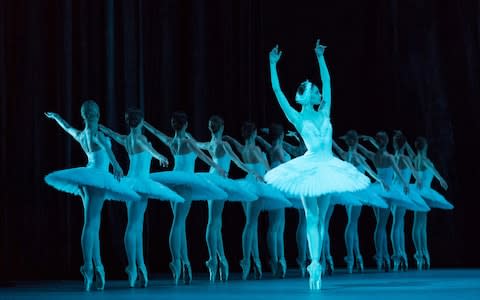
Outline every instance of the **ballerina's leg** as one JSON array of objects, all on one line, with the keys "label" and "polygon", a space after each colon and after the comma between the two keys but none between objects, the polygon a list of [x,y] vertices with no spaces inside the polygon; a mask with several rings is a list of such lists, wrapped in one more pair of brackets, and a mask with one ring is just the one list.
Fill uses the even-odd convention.
[{"label": "ballerina's leg", "polygon": [[[84,209],[84,225],[82,231],[81,243],[83,256],[84,260],[84,264],[81,270],[85,278],[85,289],[90,290],[93,278],[93,256],[95,251],[99,257],[99,232],[101,219],[101,213],[103,206],[105,193],[103,191],[98,189],[85,187],[83,190],[83,197],[82,197]],[[97,243],[97,251],[95,249]]]},{"label": "ballerina's leg", "polygon": [[320,256],[325,228],[325,216],[327,212],[329,204],[329,198],[324,196],[325,197],[311,198],[302,197],[302,202],[304,206],[306,219],[306,229],[308,245],[309,250],[312,261],[308,268],[310,276],[310,288],[316,290],[321,289],[321,275]]},{"label": "ballerina's leg", "polygon": [[268,217],[269,223],[267,235],[267,244],[270,256],[270,263],[272,270],[272,274],[276,277],[277,267],[277,263],[279,259],[277,250],[278,237],[277,233],[279,229],[280,223],[280,209],[272,210],[268,211]]},{"label": "ballerina's leg", "polygon": [[298,213],[298,223],[296,233],[297,252],[298,252],[297,258],[297,262],[300,268],[301,273],[302,277],[304,276],[306,271],[305,267],[307,258],[307,245],[306,224],[306,220],[305,213],[304,209],[297,209]]}]

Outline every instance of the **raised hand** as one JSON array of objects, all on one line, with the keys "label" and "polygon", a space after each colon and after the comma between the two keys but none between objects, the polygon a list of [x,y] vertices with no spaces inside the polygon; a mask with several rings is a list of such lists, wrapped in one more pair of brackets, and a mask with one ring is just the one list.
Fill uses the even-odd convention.
[{"label": "raised hand", "polygon": [[113,170],[113,174],[116,180],[117,179],[119,182],[120,180],[124,175],[123,171],[120,166],[114,166]]},{"label": "raised hand", "polygon": [[440,180],[440,184],[443,189],[446,190],[448,189],[448,185],[445,180]]},{"label": "raised hand", "polygon": [[317,38],[315,49],[314,49],[316,54],[318,58],[320,57],[324,54],[325,48],[326,48],[328,47],[320,44],[320,40],[318,39]]},{"label": "raised hand", "polygon": [[52,112],[45,112],[44,115],[48,118],[52,119],[56,119],[60,116],[56,113]]},{"label": "raised hand", "polygon": [[161,156],[159,160],[158,160],[161,167],[168,167],[169,163],[168,159],[166,158],[167,157]]},{"label": "raised hand", "polygon": [[278,46],[277,44],[270,52],[269,56],[270,62],[270,64],[276,65],[280,58],[282,54],[282,51],[279,51]]}]

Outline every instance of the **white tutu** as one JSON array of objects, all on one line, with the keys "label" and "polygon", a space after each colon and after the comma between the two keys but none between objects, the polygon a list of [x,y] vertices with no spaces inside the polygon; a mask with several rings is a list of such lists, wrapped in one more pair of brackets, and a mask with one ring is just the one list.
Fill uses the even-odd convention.
[{"label": "white tutu", "polygon": [[383,185],[377,182],[372,185],[372,189],[380,196],[386,200],[389,205],[395,205],[403,207],[406,209],[416,211],[427,211],[430,209],[424,205],[420,200],[417,193],[410,191],[408,195],[405,194],[402,187],[394,183],[389,186],[390,187],[389,191],[386,191],[383,186]]},{"label": "white tutu", "polygon": [[353,165],[332,156],[326,156],[322,153],[315,154],[308,151],[305,155],[301,156],[282,164],[268,172],[265,176],[266,181],[282,191],[290,195],[311,197],[315,197],[336,192],[351,192],[363,189],[369,185],[370,181],[368,177],[358,171]]},{"label": "white tutu", "polygon": [[301,198],[297,197],[287,197],[292,206],[292,208],[300,209],[304,209],[303,202],[302,204]]},{"label": "white tutu", "polygon": [[271,210],[280,209],[292,206],[291,202],[284,196],[282,192],[272,186],[259,181],[252,175],[247,175],[246,179],[240,180],[247,188],[249,192],[254,193],[258,198],[257,205],[260,205],[262,210]]},{"label": "white tutu", "polygon": [[[334,193],[331,198],[332,203],[338,204],[359,206],[366,205],[374,207],[387,208],[389,207],[387,202],[375,192],[373,185],[371,185],[365,189],[354,192]],[[354,201],[357,203],[349,204],[350,201]]]},{"label": "white tutu", "polygon": [[227,193],[227,198],[223,200],[247,202],[258,200],[258,196],[251,192],[249,192],[249,187],[244,181],[240,180],[234,180],[220,176],[214,173],[198,172],[197,175],[211,182],[220,188]]},{"label": "white tutu", "polygon": [[154,173],[150,174],[152,180],[157,181],[165,185],[187,200],[222,200],[227,198],[228,196],[226,192],[201,176],[199,176],[195,173],[183,171],[177,171],[169,171]]},{"label": "white tutu", "polygon": [[158,182],[154,181],[149,178],[135,177],[128,177],[128,176],[124,178],[125,183],[133,190],[142,196],[151,199],[155,199],[168,201],[179,202],[184,202],[184,199],[176,193]]},{"label": "white tutu", "polygon": [[412,189],[419,193],[421,197],[425,200],[426,204],[431,208],[436,208],[449,210],[454,208],[454,206],[439,193],[433,189],[429,187],[425,187],[421,189],[420,189],[415,185],[411,185],[411,191]]},{"label": "white tutu", "polygon": [[78,167],[56,171],[49,174],[45,177],[45,182],[58,190],[76,195],[82,196],[81,186],[82,187],[96,188],[105,191],[105,199],[111,200],[130,201],[140,201],[140,196],[132,190],[123,177],[120,181],[116,180],[112,174],[99,168],[89,167]]}]

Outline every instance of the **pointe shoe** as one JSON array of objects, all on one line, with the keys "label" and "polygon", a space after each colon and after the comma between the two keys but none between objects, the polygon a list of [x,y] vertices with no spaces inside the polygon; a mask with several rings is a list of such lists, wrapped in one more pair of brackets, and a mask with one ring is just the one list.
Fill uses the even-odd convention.
[{"label": "pointe shoe", "polygon": [[175,259],[170,262],[169,265],[170,270],[171,270],[175,285],[178,285],[178,282],[180,277],[181,267],[181,263],[180,259]]},{"label": "pointe shoe", "polygon": [[125,269],[126,274],[127,272],[128,277],[129,287],[131,288],[135,287],[135,285],[137,278],[137,270],[136,266],[130,267],[131,266],[127,266]]},{"label": "pointe shoe", "polygon": [[242,269],[242,280],[246,280],[247,279],[250,272],[250,259],[245,259],[245,258],[240,261],[240,265]]},{"label": "pointe shoe", "polygon": [[309,265],[307,269],[310,277],[309,280],[309,285],[311,290],[320,290],[321,288],[321,276],[322,270],[320,263],[316,261],[312,261],[310,265]]},{"label": "pointe shoe", "polygon": [[334,271],[334,264],[332,256],[327,256],[326,259],[327,274],[330,275],[332,275]]},{"label": "pointe shoe", "polygon": [[408,269],[408,259],[406,255],[404,254],[402,254],[400,258],[401,262],[401,268],[403,271],[407,271]]},{"label": "pointe shoe", "polygon": [[286,275],[287,267],[286,261],[284,257],[281,257],[278,262],[280,267],[280,274],[279,274],[281,278],[285,278]]},{"label": "pointe shoe", "polygon": [[424,261],[423,256],[419,254],[415,254],[414,256],[415,262],[416,260],[417,270],[419,270],[419,271],[423,269]]},{"label": "pointe shoe", "polygon": [[278,269],[277,271],[278,266],[278,262],[273,260],[270,260],[269,263],[271,270],[273,278],[274,277],[278,276],[277,275]]},{"label": "pointe shoe", "polygon": [[257,279],[261,279],[263,274],[262,273],[262,267],[261,262],[259,258],[254,258],[254,278]]},{"label": "pointe shoe", "polygon": [[392,255],[391,260],[392,258],[393,264],[393,272],[398,272],[400,266],[401,258],[401,257],[396,255]]},{"label": "pointe shoe", "polygon": [[425,269],[428,270],[430,269],[430,257],[428,253],[426,254],[424,254]]},{"label": "pointe shoe", "polygon": [[219,276],[221,281],[228,281],[229,273],[229,266],[226,257],[219,257],[220,266],[219,270],[220,272]]},{"label": "pointe shoe", "polygon": [[183,262],[183,278],[184,284],[188,285],[191,284],[192,280],[192,271],[191,267],[190,262]]},{"label": "pointe shoe", "polygon": [[391,269],[391,263],[389,258],[388,257],[387,255],[385,258],[384,264],[385,268],[385,272],[389,272]]},{"label": "pointe shoe", "polygon": [[139,276],[140,286],[144,288],[146,288],[148,285],[148,274],[147,269],[145,265],[140,265],[138,269],[139,269]]},{"label": "pointe shoe", "polygon": [[97,290],[104,290],[105,282],[105,273],[103,265],[96,265],[95,268],[95,285]]},{"label": "pointe shoe", "polygon": [[215,258],[211,258],[205,262],[205,264],[207,267],[209,271],[209,275],[210,283],[214,283],[216,278],[217,271],[218,265],[216,257]]},{"label": "pointe shoe", "polygon": [[353,256],[346,256],[345,255],[344,260],[347,264],[347,273],[352,274],[353,272],[354,260]]},{"label": "pointe shoe", "polygon": [[384,262],[383,258],[376,255],[375,254],[374,259],[375,259],[377,268],[377,272],[381,272],[383,269],[383,262]]},{"label": "pointe shoe", "polygon": [[90,291],[92,286],[94,271],[93,273],[93,268],[90,264],[90,266],[85,266],[85,265],[80,268],[80,271],[84,278],[84,287],[85,291]]},{"label": "pointe shoe", "polygon": [[361,256],[357,256],[356,261],[356,266],[358,271],[362,273],[364,272],[364,270],[363,257]]},{"label": "pointe shoe", "polygon": [[306,261],[304,260],[302,260],[298,258],[297,257],[296,261],[299,267],[300,273],[301,273],[301,277],[304,278],[306,274]]}]

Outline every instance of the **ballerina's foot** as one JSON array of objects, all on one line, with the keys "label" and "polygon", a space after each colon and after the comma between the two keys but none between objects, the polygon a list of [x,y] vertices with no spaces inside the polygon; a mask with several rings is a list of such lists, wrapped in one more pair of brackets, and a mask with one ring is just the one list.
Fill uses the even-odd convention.
[{"label": "ballerina's foot", "polygon": [[189,262],[183,264],[183,274],[184,274],[183,278],[184,284],[188,285],[191,284],[192,280],[192,271],[191,266]]},{"label": "ballerina's foot", "polygon": [[148,285],[148,275],[147,270],[145,265],[143,265],[139,267],[139,273],[140,279],[139,277],[140,285],[141,287],[146,288]]},{"label": "ballerina's foot", "polygon": [[178,259],[169,263],[169,266],[170,270],[171,270],[175,285],[178,285],[178,283],[180,276],[180,272],[181,264],[179,259]]},{"label": "ballerina's foot", "polygon": [[125,272],[127,273],[128,277],[129,287],[131,288],[135,287],[135,285],[137,278],[137,271],[136,266],[132,266],[134,267],[129,267],[125,268]]},{"label": "ballerina's foot", "polygon": [[302,278],[304,278],[306,274],[306,264],[305,260],[302,260],[298,258],[296,260],[299,267],[300,273]]},{"label": "ballerina's foot", "polygon": [[105,282],[105,273],[103,265],[97,265],[99,266],[95,266],[95,285],[97,290],[104,290]]},{"label": "ballerina's foot", "polygon": [[229,267],[228,262],[225,257],[221,257],[219,258],[220,264],[219,274],[221,282],[222,281],[228,281],[229,273]]},{"label": "ballerina's foot", "polygon": [[84,278],[84,287],[85,291],[90,291],[91,289],[92,284],[93,280],[93,267],[91,266],[82,266],[80,269],[80,271]]},{"label": "ballerina's foot", "polygon": [[283,257],[279,259],[280,271],[280,276],[281,278],[285,278],[287,269],[287,266],[285,258],[284,259]]},{"label": "ballerina's foot", "polygon": [[263,274],[262,271],[262,266],[259,258],[254,258],[254,273],[255,279],[261,279]]},{"label": "ballerina's foot", "polygon": [[240,265],[242,269],[242,280],[246,280],[247,279],[250,272],[250,261],[247,259],[243,259],[240,261]]},{"label": "ballerina's foot", "polygon": [[309,285],[311,290],[320,290],[322,284],[321,279],[322,269],[321,265],[317,262],[312,262],[308,267],[307,269],[310,277],[309,281]]},{"label": "ballerina's foot", "polygon": [[216,259],[210,258],[209,260],[205,262],[205,264],[207,267],[209,271],[209,275],[210,283],[214,283],[216,278],[217,268],[217,263]]}]

